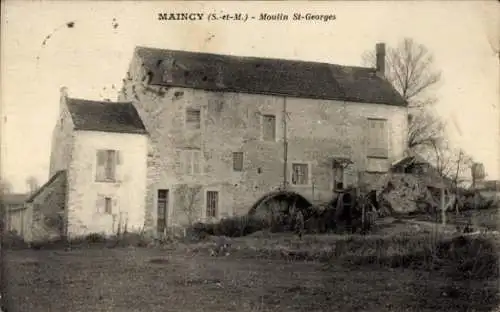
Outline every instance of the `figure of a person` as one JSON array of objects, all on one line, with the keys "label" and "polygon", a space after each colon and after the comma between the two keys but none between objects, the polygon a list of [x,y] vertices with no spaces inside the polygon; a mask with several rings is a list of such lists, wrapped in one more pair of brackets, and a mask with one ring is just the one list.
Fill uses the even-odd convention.
[{"label": "figure of a person", "polygon": [[299,238],[300,239],[301,239],[303,234],[304,228],[304,217],[302,212],[299,208],[297,212],[295,215],[295,231]]}]

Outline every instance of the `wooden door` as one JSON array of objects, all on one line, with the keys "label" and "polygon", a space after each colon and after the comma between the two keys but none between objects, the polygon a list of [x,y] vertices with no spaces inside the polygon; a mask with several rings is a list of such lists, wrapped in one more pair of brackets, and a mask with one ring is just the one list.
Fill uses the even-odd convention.
[{"label": "wooden door", "polygon": [[157,193],[157,229],[159,233],[163,233],[167,227],[168,219],[168,210],[169,194],[169,190],[167,189],[159,189]]}]

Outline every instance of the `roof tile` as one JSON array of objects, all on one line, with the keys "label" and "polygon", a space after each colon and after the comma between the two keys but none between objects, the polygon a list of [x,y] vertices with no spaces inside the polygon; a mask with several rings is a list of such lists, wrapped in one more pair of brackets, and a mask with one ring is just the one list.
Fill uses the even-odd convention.
[{"label": "roof tile", "polygon": [[[325,63],[278,59],[235,56],[142,47],[136,47],[136,53],[140,58],[147,73],[151,75],[150,85],[173,86],[231,92],[238,92],[277,95],[304,98],[312,98],[406,106],[406,102],[387,80],[378,76],[373,68],[346,66]],[[165,71],[170,75],[170,81],[164,79]]]},{"label": "roof tile", "polygon": [[146,130],[135,108],[132,103],[124,102],[105,102],[71,98],[67,98],[67,106],[73,120],[76,130],[98,131],[124,133],[146,133]]}]

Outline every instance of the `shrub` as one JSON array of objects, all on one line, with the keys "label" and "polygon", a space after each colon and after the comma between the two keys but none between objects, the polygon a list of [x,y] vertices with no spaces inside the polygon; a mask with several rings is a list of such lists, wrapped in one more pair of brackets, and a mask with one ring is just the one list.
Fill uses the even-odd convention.
[{"label": "shrub", "polygon": [[[373,264],[395,268],[403,268],[422,269],[432,271],[438,271],[447,277],[457,280],[479,279],[494,278],[498,277],[498,260],[494,247],[491,242],[484,238],[477,238],[460,236],[452,239],[444,239],[440,240],[434,244],[423,237],[416,239],[404,238],[406,239],[394,239],[390,241],[375,241],[375,245],[372,252],[367,255],[349,255],[343,259],[345,264],[352,265],[369,265]],[[396,249],[395,252],[388,252],[390,249]]]},{"label": "shrub", "polygon": [[269,223],[260,218],[246,215],[244,216],[239,216],[223,219],[216,223],[196,223],[187,229],[188,236],[198,240],[203,239],[210,235],[233,237],[245,236],[264,229],[269,228]]},{"label": "shrub", "polygon": [[215,224],[214,230],[214,234],[217,235],[232,237],[236,237],[245,236],[258,231],[268,228],[267,222],[259,218],[244,215],[246,216],[239,216],[231,218],[226,218]]},{"label": "shrub", "polygon": [[86,242],[91,244],[94,243],[99,243],[106,242],[107,238],[102,234],[98,233],[91,233],[84,237]]},{"label": "shrub", "polygon": [[147,236],[143,233],[126,232],[118,236],[114,236],[107,239],[107,246],[112,248],[115,247],[147,247],[153,243],[153,239]]},{"label": "shrub", "polygon": [[104,248],[126,247],[130,246],[139,247],[146,247],[150,245],[153,240],[143,233],[134,233],[129,232],[119,235],[109,236],[99,233],[91,233],[87,235],[74,237],[68,238],[70,239],[59,238],[32,243],[31,246],[34,249],[44,249],[87,248],[91,247]]},{"label": "shrub", "polygon": [[8,249],[21,249],[26,248],[29,246],[28,245],[20,235],[15,231],[8,231],[3,235],[2,242],[2,247]]},{"label": "shrub", "polygon": [[195,223],[186,229],[186,235],[189,239],[197,241],[198,240],[202,240],[206,238],[206,237],[210,235],[214,235],[214,224],[207,224],[199,222]]}]

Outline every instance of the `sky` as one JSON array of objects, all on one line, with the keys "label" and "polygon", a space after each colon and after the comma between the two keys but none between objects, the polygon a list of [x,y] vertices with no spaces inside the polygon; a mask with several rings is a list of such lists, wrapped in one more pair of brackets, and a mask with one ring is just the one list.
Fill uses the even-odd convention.
[{"label": "sky", "polygon": [[[128,67],[135,46],[139,45],[152,47],[262,57],[271,57],[326,62],[346,65],[361,66],[363,51],[374,50],[377,41],[393,46],[407,36],[426,46],[434,54],[436,69],[442,70],[442,80],[434,91],[439,100],[435,109],[449,125],[447,131],[452,144],[463,148],[478,161],[484,163],[489,179],[500,179],[499,59],[495,53],[498,49],[500,7],[497,1],[425,1],[421,2],[391,1],[245,2],[109,1],[11,1],[2,1],[1,50],[1,155],[0,170],[1,178],[10,182],[17,193],[27,191],[26,179],[32,175],[42,184],[48,180],[49,161],[52,131],[58,116],[60,87],[66,86],[70,96],[97,100],[107,98],[115,100]],[[230,21],[158,21],[157,14],[166,12],[239,13],[257,16],[261,13],[297,13],[336,14],[336,20],[328,22],[296,21],[269,21],[249,20],[245,22]],[[73,22],[73,27],[67,27],[67,22]]]}]

